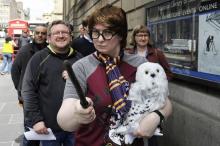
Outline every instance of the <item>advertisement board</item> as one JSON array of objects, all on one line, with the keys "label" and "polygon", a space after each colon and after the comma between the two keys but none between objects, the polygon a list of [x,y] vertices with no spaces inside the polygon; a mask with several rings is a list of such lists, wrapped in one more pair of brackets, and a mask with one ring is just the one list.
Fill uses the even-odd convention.
[{"label": "advertisement board", "polygon": [[151,7],[150,8],[146,8],[147,24],[152,34],[152,38],[157,48],[161,48],[164,52],[173,71],[178,77],[192,81],[220,87],[220,29],[220,1],[216,0],[170,0]]}]

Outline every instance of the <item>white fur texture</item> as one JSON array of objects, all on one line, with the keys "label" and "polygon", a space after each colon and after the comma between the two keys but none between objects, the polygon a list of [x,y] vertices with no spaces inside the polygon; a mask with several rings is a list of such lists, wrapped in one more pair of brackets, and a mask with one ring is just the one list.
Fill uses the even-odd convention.
[{"label": "white fur texture", "polygon": [[[139,122],[141,118],[151,112],[158,109],[162,108],[169,93],[168,92],[168,83],[166,75],[163,68],[159,65],[160,64],[147,62],[142,64],[137,68],[136,79],[136,81],[132,84],[130,89],[128,99],[132,101],[131,109],[130,110],[126,116],[124,120],[123,119],[122,121],[120,117],[112,117],[111,119],[113,123],[110,127],[109,136],[112,141],[119,145],[123,143],[128,144],[132,144],[132,143],[135,138],[131,133],[139,126]],[[157,129],[157,135],[160,134]]]}]

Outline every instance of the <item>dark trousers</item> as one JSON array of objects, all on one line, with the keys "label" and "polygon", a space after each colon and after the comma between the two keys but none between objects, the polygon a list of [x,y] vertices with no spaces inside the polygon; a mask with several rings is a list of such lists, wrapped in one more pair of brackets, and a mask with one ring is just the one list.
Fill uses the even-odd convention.
[{"label": "dark trousers", "polygon": [[23,145],[21,146],[40,146],[40,141],[34,140],[27,140],[24,135],[23,139],[23,143],[22,141]]},{"label": "dark trousers", "polygon": [[[40,141],[36,140],[27,140],[23,134],[23,142],[22,140],[23,145],[21,146],[40,146]],[[26,121],[24,116],[24,130],[25,132],[29,131],[28,127],[32,127],[30,126],[31,124]]]},{"label": "dark trousers", "polygon": [[153,136],[149,139],[148,140],[148,146],[158,146],[157,140],[157,136]]}]

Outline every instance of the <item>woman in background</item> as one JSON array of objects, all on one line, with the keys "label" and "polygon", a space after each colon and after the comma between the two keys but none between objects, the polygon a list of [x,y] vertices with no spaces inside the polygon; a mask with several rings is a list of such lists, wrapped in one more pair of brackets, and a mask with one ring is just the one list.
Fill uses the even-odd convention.
[{"label": "woman in background", "polygon": [[164,54],[161,49],[155,48],[153,47],[150,35],[150,32],[146,26],[142,25],[137,25],[134,29],[132,33],[131,40],[130,44],[134,46],[134,47],[126,51],[129,53],[136,54],[137,54],[141,56],[145,56],[149,62],[159,63],[162,66],[166,73],[168,80],[171,80],[173,76],[172,71],[171,73],[170,67]]}]

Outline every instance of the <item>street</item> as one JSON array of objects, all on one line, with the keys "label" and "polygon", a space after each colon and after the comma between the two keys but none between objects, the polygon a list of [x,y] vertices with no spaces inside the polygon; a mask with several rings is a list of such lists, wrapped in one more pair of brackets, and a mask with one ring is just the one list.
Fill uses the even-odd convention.
[{"label": "street", "polygon": [[0,75],[0,130],[0,146],[19,146],[20,141],[20,137],[23,133],[23,112],[22,108],[18,103],[16,90],[14,88],[10,75],[6,74],[7,75]]}]

